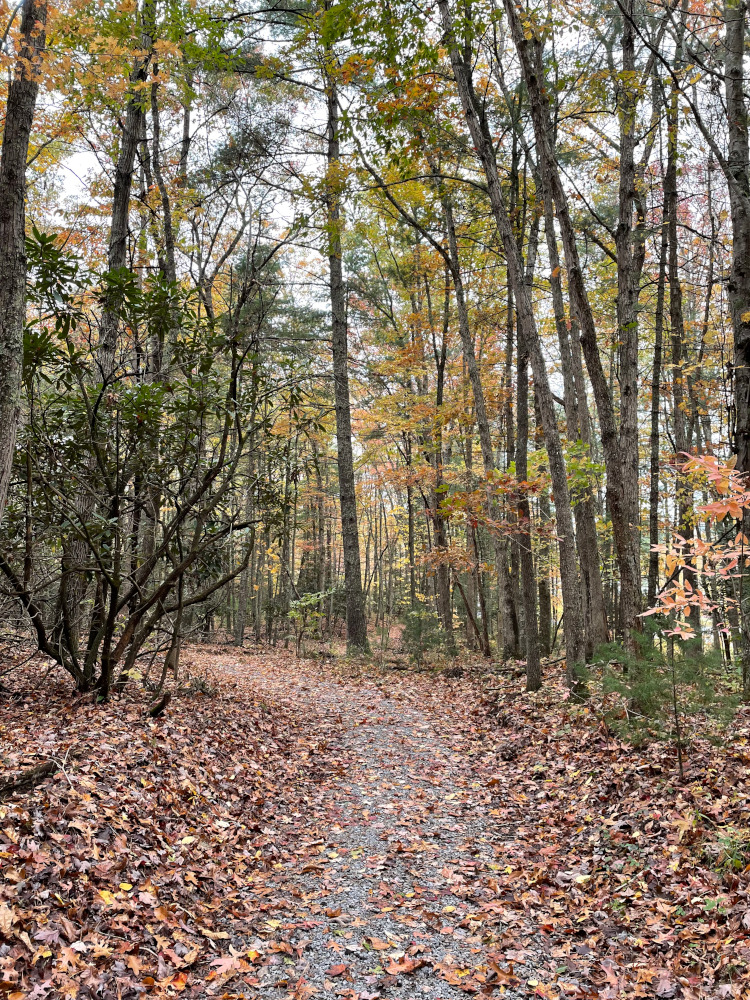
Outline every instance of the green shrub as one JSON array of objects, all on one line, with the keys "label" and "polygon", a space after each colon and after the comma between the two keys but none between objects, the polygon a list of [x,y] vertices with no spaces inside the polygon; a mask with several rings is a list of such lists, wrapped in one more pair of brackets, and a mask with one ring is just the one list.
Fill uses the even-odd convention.
[{"label": "green shrub", "polygon": [[636,637],[636,649],[632,652],[620,644],[613,643],[598,648],[593,662],[601,667],[606,721],[610,727],[633,742],[638,743],[650,738],[674,738],[680,743],[684,728],[688,734],[697,726],[710,720],[724,721],[730,717],[737,703],[737,695],[728,689],[727,678],[719,652],[704,652],[694,643],[674,641],[672,653],[667,641],[658,637],[652,629]]},{"label": "green shrub", "polygon": [[446,637],[437,614],[429,609],[423,604],[403,614],[401,620],[404,627],[402,635],[402,645],[404,650],[409,656],[413,663],[421,667],[426,654],[443,651],[446,646]]}]

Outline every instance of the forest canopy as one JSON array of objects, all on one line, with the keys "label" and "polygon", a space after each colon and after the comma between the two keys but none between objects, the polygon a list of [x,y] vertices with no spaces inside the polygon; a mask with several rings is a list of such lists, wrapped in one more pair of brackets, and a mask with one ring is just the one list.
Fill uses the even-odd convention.
[{"label": "forest canopy", "polygon": [[750,280],[750,3],[735,0],[0,0],[0,994],[11,1000],[248,1000],[461,1000],[467,996],[712,1000],[750,996]]},{"label": "forest canopy", "polygon": [[438,650],[524,662],[529,691],[540,687],[544,657],[564,657],[569,685],[583,694],[587,664],[614,658],[653,663],[653,653],[718,662],[734,688],[750,694],[750,608],[744,586],[750,456],[750,157],[748,149],[747,12],[744,2],[463,2],[271,2],[25,0],[3,6],[2,161],[0,168],[0,474],[2,614],[10,634],[25,634],[83,690],[110,691],[157,664],[155,677],[177,676],[182,642],[215,634],[285,645],[344,636],[351,652],[388,646],[394,626],[418,663]]}]

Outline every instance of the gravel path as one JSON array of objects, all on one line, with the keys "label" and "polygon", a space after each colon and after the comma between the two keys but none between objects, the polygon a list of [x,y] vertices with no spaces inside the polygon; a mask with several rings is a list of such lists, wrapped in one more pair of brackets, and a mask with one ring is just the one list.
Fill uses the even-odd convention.
[{"label": "gravel path", "polygon": [[372,680],[349,683],[316,676],[310,667],[297,674],[293,661],[269,674],[268,664],[252,659],[221,667],[263,696],[296,711],[305,721],[306,740],[300,748],[304,771],[316,781],[308,816],[281,817],[280,826],[262,829],[270,841],[282,833],[286,847],[276,868],[250,890],[263,914],[248,945],[263,956],[254,976],[246,977],[249,995],[346,997],[352,1000],[419,997],[447,1000],[482,992],[513,997],[534,977],[533,941],[519,941],[505,922],[507,917],[493,887],[493,871],[505,866],[503,836],[513,832],[492,823],[492,794],[478,777],[471,758],[483,752],[468,732],[452,725],[450,712],[443,717],[397,692],[395,697]]}]

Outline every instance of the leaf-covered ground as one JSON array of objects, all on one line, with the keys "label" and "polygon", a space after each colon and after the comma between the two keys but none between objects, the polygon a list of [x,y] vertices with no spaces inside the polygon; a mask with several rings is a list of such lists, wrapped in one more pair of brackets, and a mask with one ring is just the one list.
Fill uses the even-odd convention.
[{"label": "leaf-covered ground", "polygon": [[42,682],[32,667],[11,677],[14,694],[0,699],[0,733],[3,774],[54,759],[59,769],[31,791],[16,793],[0,805],[0,987],[11,999],[52,997],[232,997],[431,998],[447,1000],[474,994],[513,997],[742,997],[750,995],[750,908],[747,829],[750,753],[747,715],[738,717],[728,747],[692,746],[685,785],[676,781],[674,757],[662,743],[638,752],[614,739],[590,710],[569,705],[558,685],[532,697],[521,693],[519,680],[482,675],[457,679],[297,660],[287,654],[250,655],[228,648],[190,650],[193,673],[207,673],[215,691],[184,691],[155,722],[144,716],[143,692],[133,690],[104,708],[72,694],[63,682]]}]

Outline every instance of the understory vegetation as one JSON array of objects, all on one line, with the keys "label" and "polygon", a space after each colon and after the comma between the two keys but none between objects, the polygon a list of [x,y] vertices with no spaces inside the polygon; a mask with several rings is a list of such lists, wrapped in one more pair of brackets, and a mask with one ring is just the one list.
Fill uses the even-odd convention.
[{"label": "understory vegetation", "polygon": [[750,848],[746,814],[750,648],[750,7],[745,0],[194,0],[0,0],[0,802],[0,970],[0,991],[13,1000],[203,996],[365,1000],[476,995],[738,997],[747,994]]},{"label": "understory vegetation", "polygon": [[461,6],[441,0],[429,11],[358,3],[217,5],[29,3],[8,13],[2,182],[6,196],[5,417],[1,487],[3,621],[104,701],[133,676],[163,686],[178,676],[182,642],[221,636],[303,651],[310,642],[345,643],[355,654],[401,642],[416,666],[440,656],[524,662],[528,691],[543,683],[542,659],[564,660],[571,689],[581,695],[609,643],[608,697],[621,676],[627,718],[678,727],[675,700],[721,703],[750,691],[750,643],[744,582],[750,428],[744,357],[750,313],[750,199],[743,59],[747,30],[745,6],[572,5],[554,11],[511,3]]}]

